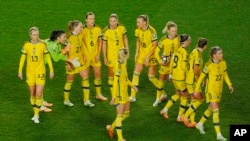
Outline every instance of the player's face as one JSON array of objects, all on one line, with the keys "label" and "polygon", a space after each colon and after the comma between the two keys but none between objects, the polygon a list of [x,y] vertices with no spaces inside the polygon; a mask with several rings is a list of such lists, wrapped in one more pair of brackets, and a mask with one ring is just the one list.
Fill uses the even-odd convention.
[{"label": "player's face", "polygon": [[83,27],[82,23],[80,23],[75,27],[74,28],[74,32],[77,34],[81,33],[81,32],[83,28]]},{"label": "player's face", "polygon": [[169,28],[168,33],[171,38],[175,38],[177,34],[177,27],[170,27],[170,30]]},{"label": "player's face", "polygon": [[115,29],[117,26],[118,22],[116,18],[115,17],[111,17],[109,20],[109,24],[111,29]]},{"label": "player's face", "polygon": [[145,24],[146,22],[142,20],[144,19],[141,18],[137,18],[137,27],[141,29],[145,27],[143,26],[147,25]]},{"label": "player's face", "polygon": [[87,19],[85,20],[87,25],[88,26],[93,27],[95,23],[95,19],[94,15],[88,15]]},{"label": "player's face", "polygon": [[218,50],[216,53],[215,55],[214,53],[214,59],[217,59],[215,60],[221,61],[223,59],[223,55],[222,50]]},{"label": "player's face", "polygon": [[32,30],[30,34],[30,37],[32,41],[38,42],[39,40],[39,31],[33,30]]},{"label": "player's face", "polygon": [[65,44],[66,40],[66,33],[61,34],[58,38],[57,36],[57,42],[64,44]]}]

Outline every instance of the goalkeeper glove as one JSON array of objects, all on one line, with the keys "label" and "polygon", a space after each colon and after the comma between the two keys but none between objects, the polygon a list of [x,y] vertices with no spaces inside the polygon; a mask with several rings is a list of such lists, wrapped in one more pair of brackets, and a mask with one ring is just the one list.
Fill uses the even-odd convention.
[{"label": "goalkeeper glove", "polygon": [[72,58],[74,59],[69,59],[69,62],[75,67],[80,67],[80,62],[77,60],[80,58]]}]

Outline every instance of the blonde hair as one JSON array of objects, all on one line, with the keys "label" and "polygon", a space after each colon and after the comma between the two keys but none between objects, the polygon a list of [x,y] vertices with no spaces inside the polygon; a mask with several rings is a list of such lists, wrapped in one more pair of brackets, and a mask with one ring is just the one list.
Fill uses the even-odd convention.
[{"label": "blonde hair", "polygon": [[142,14],[144,15],[140,15],[136,18],[139,18],[146,22],[147,23],[146,26],[149,26],[149,19],[148,15],[146,15]]},{"label": "blonde hair", "polygon": [[211,47],[210,50],[210,60],[213,60],[213,55],[215,55],[218,51],[223,50],[218,46],[213,46],[215,47]]},{"label": "blonde hair", "polygon": [[67,36],[68,38],[71,34],[71,33],[74,29],[76,27],[81,23],[79,20],[71,20],[73,21],[69,21],[67,27]]},{"label": "blonde hair", "polygon": [[111,18],[116,18],[118,23],[118,15],[115,13],[113,13],[109,16],[109,20]]},{"label": "blonde hair", "polygon": [[31,27],[29,30],[30,35],[32,31],[38,31],[39,33],[39,29],[36,27]]},{"label": "blonde hair", "polygon": [[166,25],[162,31],[163,34],[167,33],[168,29],[169,31],[171,27],[176,27],[177,29],[177,24],[172,21],[168,21],[166,24]]}]

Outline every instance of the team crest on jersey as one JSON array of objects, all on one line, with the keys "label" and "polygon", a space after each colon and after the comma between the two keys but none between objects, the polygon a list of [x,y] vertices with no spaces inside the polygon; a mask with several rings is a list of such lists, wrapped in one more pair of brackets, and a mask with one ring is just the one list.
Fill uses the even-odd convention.
[{"label": "team crest on jersey", "polygon": [[157,39],[157,35],[155,34],[151,35],[153,36],[153,39]]}]

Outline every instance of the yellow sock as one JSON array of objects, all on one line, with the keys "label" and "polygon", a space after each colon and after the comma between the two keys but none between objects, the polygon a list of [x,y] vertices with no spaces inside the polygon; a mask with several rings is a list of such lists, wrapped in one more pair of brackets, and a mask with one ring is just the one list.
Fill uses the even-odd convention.
[{"label": "yellow sock", "polygon": [[214,109],[213,112],[213,122],[215,130],[217,134],[221,133],[220,129],[219,118],[219,109]]},{"label": "yellow sock", "polygon": [[101,79],[99,78],[100,79],[95,79],[94,82],[95,87],[96,91],[96,95],[102,94],[101,93]]},{"label": "yellow sock", "polygon": [[89,83],[89,79],[90,78],[86,77],[82,79],[82,83],[83,95],[83,101],[88,101],[89,99],[89,97],[90,93],[89,95],[90,90],[89,86],[90,88]]},{"label": "yellow sock", "polygon": [[116,120],[116,133],[117,131],[118,140],[122,140],[123,139],[122,130],[122,115],[117,115]]},{"label": "yellow sock", "polygon": [[112,77],[108,77],[108,83],[110,88],[111,94],[112,97],[114,95],[112,94],[113,92],[113,82],[114,78]]},{"label": "yellow sock", "polygon": [[157,88],[159,80],[154,76],[156,75],[148,75],[148,77],[151,83]]},{"label": "yellow sock", "polygon": [[156,99],[159,100],[161,96],[162,93],[163,95],[162,90],[163,92],[164,81],[159,80],[157,86],[157,92]]},{"label": "yellow sock", "polygon": [[130,115],[130,111],[125,111],[122,117],[122,121],[123,121],[129,117]]},{"label": "yellow sock", "polygon": [[211,116],[212,112],[212,111],[209,107],[204,113],[202,117],[199,122],[203,124],[205,123],[207,119]]},{"label": "yellow sock", "polygon": [[71,88],[72,82],[74,81],[67,81],[64,87],[64,101],[69,101],[69,96]]},{"label": "yellow sock", "polygon": [[[194,114],[196,110],[202,102],[198,100],[193,100],[192,99],[191,104],[187,111],[186,111],[184,116],[187,118],[193,114],[193,112]],[[192,122],[191,118],[190,119]],[[192,118],[194,118],[193,116]]]},{"label": "yellow sock", "polygon": [[181,97],[177,94],[174,94],[168,101],[165,107],[167,109],[168,109]]},{"label": "yellow sock", "polygon": [[195,109],[190,115],[190,120],[191,122],[195,122],[195,117],[197,108],[204,102],[202,100],[198,100],[194,102],[193,105],[194,109]]},{"label": "yellow sock", "polygon": [[36,103],[36,98],[33,96],[30,97],[30,102],[33,107]]},{"label": "yellow sock", "polygon": [[[138,86],[139,85],[139,81],[140,73],[134,71],[133,76],[133,77],[132,81],[133,85]],[[132,87],[131,90],[131,97],[135,97],[134,98],[136,97],[136,93]]]},{"label": "yellow sock", "polygon": [[42,98],[40,97],[36,97],[36,101],[35,99],[36,103],[35,106],[36,104],[36,106],[34,110],[34,114],[35,116],[39,116],[40,108],[42,104]]},{"label": "yellow sock", "polygon": [[183,115],[186,109],[187,105],[188,97],[185,97],[181,96],[180,100],[180,104],[179,111],[178,115]]}]

